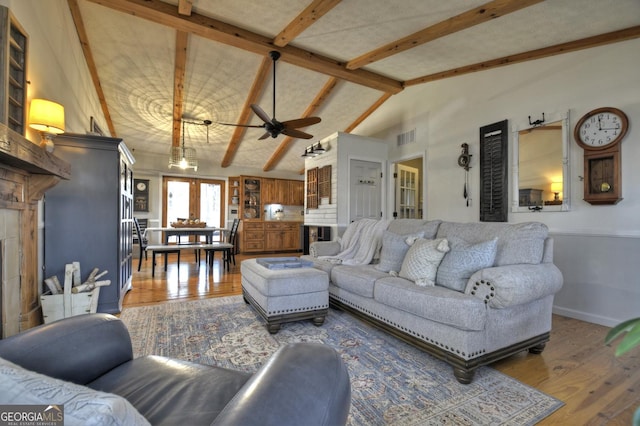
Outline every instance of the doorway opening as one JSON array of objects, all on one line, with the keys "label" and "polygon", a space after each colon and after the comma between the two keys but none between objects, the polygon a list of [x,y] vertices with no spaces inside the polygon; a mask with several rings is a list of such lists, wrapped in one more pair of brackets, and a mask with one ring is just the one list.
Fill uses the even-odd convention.
[{"label": "doorway opening", "polygon": [[424,212],[423,199],[424,189],[423,156],[397,162],[393,164],[394,189],[394,211],[393,215],[394,219],[407,218],[415,218],[420,219],[424,218]]},{"label": "doorway opening", "polygon": [[[172,177],[164,176],[163,181],[163,215],[163,226],[168,226],[173,222],[185,220],[197,220],[201,222],[205,222],[208,227],[224,228],[225,223],[225,181],[221,180]],[[171,237],[170,242],[179,242],[176,237]],[[204,239],[206,237],[202,236],[198,238]]]}]

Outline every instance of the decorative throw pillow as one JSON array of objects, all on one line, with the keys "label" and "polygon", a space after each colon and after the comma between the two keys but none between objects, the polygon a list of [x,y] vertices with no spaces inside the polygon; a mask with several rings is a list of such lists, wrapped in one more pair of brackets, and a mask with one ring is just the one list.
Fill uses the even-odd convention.
[{"label": "decorative throw pillow", "polygon": [[424,286],[434,286],[436,277],[437,269],[444,256],[449,250],[448,240],[444,239],[437,239],[433,240],[423,239],[417,239],[407,252],[401,267],[399,276],[414,281],[415,285]]},{"label": "decorative throw pillow", "polygon": [[65,425],[149,425],[148,421],[125,399],[117,395],[93,390],[87,387],[68,382],[27,370],[0,357],[0,404],[43,405],[64,405],[64,415]]},{"label": "decorative throw pillow", "polygon": [[382,245],[379,262],[375,267],[378,270],[384,272],[395,271],[399,271],[405,256],[411,245],[416,239],[424,237],[422,232],[406,235],[397,234],[389,231],[385,231],[382,240]]},{"label": "decorative throw pillow", "polygon": [[477,243],[469,243],[462,239],[452,236],[448,238],[450,250],[444,257],[437,271],[436,284],[454,290],[464,292],[467,283],[472,274],[481,269],[493,266],[497,251],[497,238]]}]

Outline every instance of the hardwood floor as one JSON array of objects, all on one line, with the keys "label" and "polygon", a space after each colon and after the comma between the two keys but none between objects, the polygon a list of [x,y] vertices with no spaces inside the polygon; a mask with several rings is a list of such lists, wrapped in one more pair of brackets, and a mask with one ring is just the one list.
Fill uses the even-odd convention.
[{"label": "hardwood floor", "polygon": [[[494,363],[492,367],[529,385],[561,400],[566,405],[538,424],[543,425],[630,425],[633,413],[640,404],[640,350],[636,350],[619,358],[614,357],[614,348],[602,344],[609,328],[554,314],[551,340],[541,355],[532,355],[525,352]],[[250,256],[236,255],[237,264],[228,272],[222,270],[222,263],[218,254],[212,268],[205,266],[205,262],[199,267],[195,263],[193,255],[185,251],[182,255],[179,271],[175,263],[175,255],[170,255],[168,270],[164,272],[161,263],[156,268],[156,276],[151,278],[151,260],[143,261],[141,271],[133,273],[133,289],[124,297],[124,307],[140,306],[171,301],[182,301],[241,294],[240,262]],[[296,256],[300,253],[285,253],[271,256]],[[136,269],[138,260],[134,258],[134,265]]]}]

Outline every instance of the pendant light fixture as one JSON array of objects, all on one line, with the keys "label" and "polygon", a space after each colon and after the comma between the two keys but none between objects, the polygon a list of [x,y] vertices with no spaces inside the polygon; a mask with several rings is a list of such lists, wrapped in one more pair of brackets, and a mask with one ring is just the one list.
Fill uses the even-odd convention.
[{"label": "pendant light fixture", "polygon": [[198,168],[198,161],[196,157],[196,150],[193,148],[189,148],[185,146],[185,124],[204,125],[207,129],[207,143],[209,142],[208,127],[212,122],[209,120],[205,120],[201,122],[193,122],[182,119],[182,146],[175,146],[171,147],[171,150],[169,164],[169,168],[176,167],[185,170],[191,168],[196,172]]}]

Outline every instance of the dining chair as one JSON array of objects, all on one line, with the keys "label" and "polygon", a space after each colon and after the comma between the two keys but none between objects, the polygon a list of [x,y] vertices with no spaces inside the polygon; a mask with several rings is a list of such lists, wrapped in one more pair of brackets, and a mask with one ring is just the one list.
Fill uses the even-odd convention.
[{"label": "dining chair", "polygon": [[213,266],[214,256],[215,252],[218,251],[222,252],[223,267],[225,267],[229,272],[231,260],[235,266],[235,256],[237,235],[240,219],[234,219],[231,229],[224,240],[219,242],[212,242],[213,247],[208,248],[205,250],[206,256],[206,260],[210,266]]},{"label": "dining chair", "polygon": [[[146,249],[148,245],[148,239],[146,238],[141,230],[141,226],[139,218],[134,217],[133,219],[135,227],[138,242],[139,246],[139,254],[138,271],[142,270],[141,269],[141,265],[143,254],[146,261],[148,258]],[[147,219],[141,219],[144,220],[146,225]]]}]

